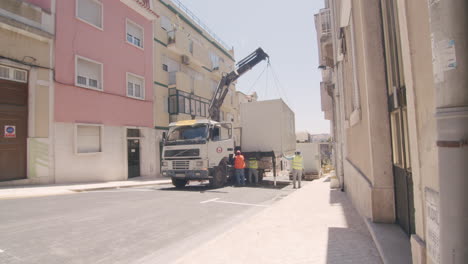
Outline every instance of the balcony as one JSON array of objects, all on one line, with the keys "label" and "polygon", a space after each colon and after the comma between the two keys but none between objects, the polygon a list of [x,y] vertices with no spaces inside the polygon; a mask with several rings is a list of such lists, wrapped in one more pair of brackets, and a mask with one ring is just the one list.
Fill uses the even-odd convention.
[{"label": "balcony", "polygon": [[331,29],[332,31],[331,24],[331,14],[330,9],[326,8],[327,9],[321,9],[319,13],[316,18],[317,19],[316,24],[320,38],[321,42],[322,41],[326,40],[331,37]]},{"label": "balcony", "polygon": [[2,1],[0,3],[0,22],[24,32],[32,33],[39,39],[46,41],[52,38],[55,32],[54,23],[54,17],[48,9],[43,9],[40,7],[23,1],[15,0]]},{"label": "balcony", "polygon": [[136,12],[140,14],[149,20],[154,20],[159,17],[158,16],[153,10],[151,0],[121,0],[121,1]]},{"label": "balcony", "polygon": [[328,83],[332,82],[333,73],[332,68],[327,67],[324,69],[322,69],[322,80],[324,83]]},{"label": "balcony", "polygon": [[179,90],[175,88],[169,88],[169,115],[175,115],[184,114],[193,116],[203,118],[208,116],[208,110],[210,101],[208,99],[189,93]]},{"label": "balcony", "polygon": [[178,9],[181,13],[186,15],[193,23],[207,33],[208,37],[219,43],[221,47],[227,51],[228,51],[232,50],[232,46],[230,46],[225,42],[218,36],[204,23],[189,9],[178,0],[162,0],[162,1],[166,6],[170,5],[174,8]]},{"label": "balcony", "polygon": [[322,82],[321,82],[320,86],[321,104],[321,109],[324,113],[326,121],[327,120],[331,120],[333,116],[333,102],[332,98],[330,94],[332,86],[326,83]]}]

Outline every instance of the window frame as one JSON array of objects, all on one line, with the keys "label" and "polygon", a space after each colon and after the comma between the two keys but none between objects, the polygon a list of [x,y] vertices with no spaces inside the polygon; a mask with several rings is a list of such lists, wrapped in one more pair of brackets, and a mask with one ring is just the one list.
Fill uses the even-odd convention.
[{"label": "window frame", "polygon": [[[8,78],[0,76],[0,79],[23,83],[28,83],[29,77],[29,72],[26,70],[10,66],[2,64],[0,64],[0,67],[5,68],[8,70]],[[21,72],[25,74],[25,80],[20,80],[16,78],[15,73],[17,72]]]},{"label": "window frame", "polygon": [[[145,90],[145,79],[144,77],[130,72],[126,72],[126,82],[125,84],[126,96],[130,98],[141,100],[145,100],[146,93]],[[129,76],[143,80],[142,81],[142,97],[138,97],[130,95],[129,96],[128,90]]]},{"label": "window frame", "polygon": [[[74,126],[74,154],[80,156],[97,155],[104,152],[104,144],[103,146],[104,138],[104,125],[102,124],[82,123],[75,123]],[[99,127],[100,135],[99,134],[100,146],[100,151],[92,152],[78,152],[78,127],[80,126],[90,126]]]},{"label": "window frame", "polygon": [[92,26],[99,30],[104,31],[104,6],[102,2],[103,1],[94,0],[90,0],[100,5],[101,7],[101,27],[98,26],[80,17],[78,13],[78,7],[79,1],[83,1],[81,0],[75,0],[75,18],[80,21]]},{"label": "window frame", "polygon": [[[126,18],[126,22],[125,27],[126,28],[125,33],[125,39],[126,43],[131,45],[142,50],[144,50],[144,32],[144,28],[137,23],[133,21],[130,19]],[[140,40],[141,46],[139,46],[135,44],[132,42],[128,41],[128,25],[129,23],[138,28],[141,29],[142,33],[142,39]],[[131,36],[134,38],[135,38],[135,36]]]},{"label": "window frame", "polygon": [[[79,55],[75,55],[75,76],[74,83],[75,81],[75,86],[93,90],[98,91],[104,91],[104,74],[103,76],[104,70],[104,64],[102,63],[89,58],[84,57]],[[90,86],[87,84],[85,85],[79,84],[77,80],[78,76],[78,61],[79,59],[87,61],[92,63],[97,64],[100,66],[100,73],[101,89]]]}]

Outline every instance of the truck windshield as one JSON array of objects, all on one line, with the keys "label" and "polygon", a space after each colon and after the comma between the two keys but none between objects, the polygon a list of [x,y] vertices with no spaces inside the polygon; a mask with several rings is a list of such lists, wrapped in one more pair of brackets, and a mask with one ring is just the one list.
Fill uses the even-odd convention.
[{"label": "truck windshield", "polygon": [[197,140],[206,139],[207,137],[208,132],[207,125],[196,125],[194,126],[179,126],[171,128],[167,137],[167,141],[189,140]]}]

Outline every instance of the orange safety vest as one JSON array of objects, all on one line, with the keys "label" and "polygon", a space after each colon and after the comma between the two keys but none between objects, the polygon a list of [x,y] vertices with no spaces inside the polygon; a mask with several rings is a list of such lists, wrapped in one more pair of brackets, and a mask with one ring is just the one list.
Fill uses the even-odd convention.
[{"label": "orange safety vest", "polygon": [[245,164],[244,157],[243,155],[238,155],[235,157],[235,161],[234,165],[235,169],[243,169],[245,168]]}]

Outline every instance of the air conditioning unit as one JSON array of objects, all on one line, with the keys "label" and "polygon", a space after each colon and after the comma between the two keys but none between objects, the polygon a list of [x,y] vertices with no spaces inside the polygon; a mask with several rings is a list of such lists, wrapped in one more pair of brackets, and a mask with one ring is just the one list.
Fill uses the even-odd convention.
[{"label": "air conditioning unit", "polygon": [[189,56],[185,55],[182,55],[181,60],[182,60],[182,64],[188,65],[190,64],[190,60]]}]

